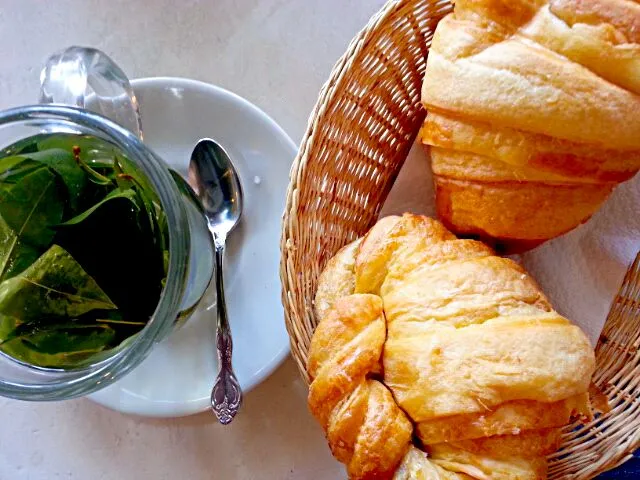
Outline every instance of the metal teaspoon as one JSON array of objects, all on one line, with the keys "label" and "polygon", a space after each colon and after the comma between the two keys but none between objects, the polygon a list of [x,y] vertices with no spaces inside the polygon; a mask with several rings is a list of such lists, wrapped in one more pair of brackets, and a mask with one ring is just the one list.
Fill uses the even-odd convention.
[{"label": "metal teaspoon", "polygon": [[238,175],[228,155],[219,144],[209,139],[203,139],[198,142],[193,151],[189,167],[189,183],[195,191],[203,206],[215,247],[215,262],[217,305],[217,328],[216,341],[219,364],[219,372],[211,393],[211,402],[213,410],[220,423],[224,425],[229,424],[235,416],[242,402],[242,390],[232,368],[232,340],[225,302],[223,278],[223,259],[227,235],[231,232],[238,223],[242,213],[243,195]]}]

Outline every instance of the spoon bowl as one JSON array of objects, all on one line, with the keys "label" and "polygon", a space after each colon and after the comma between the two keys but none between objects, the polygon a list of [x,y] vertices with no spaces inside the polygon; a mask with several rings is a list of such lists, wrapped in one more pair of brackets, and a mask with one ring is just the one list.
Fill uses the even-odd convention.
[{"label": "spoon bowl", "polygon": [[189,168],[189,183],[199,197],[204,209],[211,230],[218,235],[225,236],[233,230],[239,221],[242,213],[243,205],[243,194],[238,175],[228,155],[220,145],[211,139],[201,139],[194,149]]}]

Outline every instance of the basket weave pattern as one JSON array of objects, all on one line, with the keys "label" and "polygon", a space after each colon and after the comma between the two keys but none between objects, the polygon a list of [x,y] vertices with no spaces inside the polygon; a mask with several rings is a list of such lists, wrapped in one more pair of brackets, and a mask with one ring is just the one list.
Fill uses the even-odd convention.
[{"label": "basket weave pattern", "polygon": [[[327,261],[343,246],[366,232],[374,223],[424,119],[425,113],[420,104],[420,93],[426,59],[433,34],[439,20],[453,9],[449,0],[391,0],[353,40],[334,68],[327,83],[323,86],[292,168],[284,215],[281,242],[281,265],[282,297],[293,357],[307,383],[306,365],[309,346],[316,323],[313,312],[313,303],[319,275]],[[608,319],[603,336],[608,341],[598,344],[595,382],[608,397],[612,410],[587,426],[578,425],[567,427],[563,448],[550,458],[549,479],[589,479],[624,462],[640,444],[640,331],[635,324],[621,322],[618,314]]]}]

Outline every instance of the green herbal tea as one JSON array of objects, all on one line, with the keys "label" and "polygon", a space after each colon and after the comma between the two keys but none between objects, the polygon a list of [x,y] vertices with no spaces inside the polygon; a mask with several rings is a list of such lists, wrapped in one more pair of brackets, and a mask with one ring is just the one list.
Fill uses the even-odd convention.
[{"label": "green herbal tea", "polygon": [[56,133],[34,136],[16,143],[0,152],[0,350],[19,361],[41,367],[73,368],[100,360],[143,328],[155,309],[166,277],[168,257],[168,236],[166,220],[157,196],[144,175],[114,146],[95,137]]}]

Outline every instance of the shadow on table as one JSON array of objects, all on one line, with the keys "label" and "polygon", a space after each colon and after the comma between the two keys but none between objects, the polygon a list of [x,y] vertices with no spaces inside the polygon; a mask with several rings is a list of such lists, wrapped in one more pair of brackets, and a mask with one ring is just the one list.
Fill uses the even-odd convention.
[{"label": "shadow on table", "polygon": [[[279,478],[284,479],[315,478],[342,478],[344,468],[332,458],[321,429],[309,412],[307,406],[307,388],[301,378],[293,361],[289,357],[269,379],[247,394],[242,408],[233,423],[227,426],[219,425],[211,412],[175,419],[152,419],[139,417],[125,416],[98,406],[82,405],[85,415],[93,415],[92,427],[103,429],[105,433],[135,430],[140,433],[138,440],[147,444],[146,450],[158,450],[157,455],[171,457],[171,462],[179,462],[192,480],[204,478],[204,472],[214,473],[223,462],[223,471],[231,478]],[[100,409],[99,420],[96,425],[94,409]],[[121,445],[118,450],[128,447]]]}]

